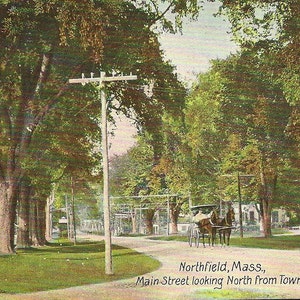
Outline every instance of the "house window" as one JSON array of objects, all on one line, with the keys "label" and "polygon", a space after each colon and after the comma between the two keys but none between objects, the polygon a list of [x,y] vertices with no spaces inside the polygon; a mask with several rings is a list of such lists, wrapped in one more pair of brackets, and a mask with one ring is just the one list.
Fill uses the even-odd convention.
[{"label": "house window", "polygon": [[272,214],[272,222],[277,223],[279,220],[278,211],[273,211]]}]

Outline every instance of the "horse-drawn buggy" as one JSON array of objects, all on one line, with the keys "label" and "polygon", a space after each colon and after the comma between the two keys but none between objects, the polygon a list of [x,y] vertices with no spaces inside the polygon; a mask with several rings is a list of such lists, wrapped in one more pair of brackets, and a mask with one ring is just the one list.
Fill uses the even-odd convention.
[{"label": "horse-drawn buggy", "polygon": [[190,208],[193,215],[191,223],[188,230],[188,242],[191,247],[193,244],[197,247],[199,247],[201,237],[203,242],[203,246],[205,247],[205,238],[207,238],[209,245],[215,246],[217,233],[219,234],[220,244],[223,245],[229,245],[231,230],[235,228],[233,224],[235,220],[235,216],[234,209],[230,206],[224,217],[219,216],[218,206],[214,204],[207,204],[203,205],[193,206]]}]

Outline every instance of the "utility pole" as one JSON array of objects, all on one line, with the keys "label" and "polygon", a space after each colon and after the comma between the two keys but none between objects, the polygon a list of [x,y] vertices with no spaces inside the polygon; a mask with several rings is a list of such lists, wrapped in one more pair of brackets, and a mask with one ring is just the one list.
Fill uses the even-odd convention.
[{"label": "utility pole", "polygon": [[[239,217],[240,233],[240,237],[243,238],[243,222],[242,207],[242,203],[241,186],[241,178],[247,177],[251,178],[256,176],[252,174],[240,174],[238,171],[237,176],[237,187],[239,206]],[[235,175],[229,174],[225,174],[220,176],[228,177],[232,177]]]},{"label": "utility pole", "polygon": [[169,236],[170,232],[169,228],[170,218],[170,207],[169,196],[167,196],[167,236]]},{"label": "utility pole", "polygon": [[103,170],[103,204],[104,222],[105,244],[105,274],[109,275],[113,275],[112,260],[111,231],[110,220],[110,210],[109,187],[109,172],[108,149],[107,126],[107,112],[106,95],[104,89],[104,83],[106,82],[121,81],[136,80],[138,76],[130,74],[126,76],[122,75],[106,77],[104,72],[100,72],[100,77],[94,77],[94,73],[91,73],[91,78],[85,78],[83,73],[81,78],[73,79],[69,79],[69,83],[79,83],[83,85],[94,82],[99,84],[100,92],[100,97],[102,112],[102,124],[101,128],[102,138],[102,148]]},{"label": "utility pole", "polygon": [[71,177],[71,198],[72,214],[72,218],[73,232],[73,236],[74,244],[75,246],[77,242],[76,237],[76,224],[75,207],[75,202],[74,187],[74,183],[72,175]]},{"label": "utility pole", "polygon": [[68,238],[69,240],[72,238],[71,227],[72,229],[71,224],[71,220],[72,220],[70,216],[70,212],[69,205],[67,197],[67,195],[65,195],[65,204],[67,223],[67,230]]},{"label": "utility pole", "polygon": [[240,231],[240,237],[243,238],[243,222],[242,207],[241,190],[240,180],[240,176],[239,171],[237,175],[238,191],[239,207],[239,215]]}]

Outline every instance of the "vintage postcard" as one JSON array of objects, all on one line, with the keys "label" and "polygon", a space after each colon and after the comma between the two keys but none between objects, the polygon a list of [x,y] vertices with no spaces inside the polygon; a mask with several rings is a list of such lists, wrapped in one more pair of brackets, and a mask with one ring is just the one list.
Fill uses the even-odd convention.
[{"label": "vintage postcard", "polygon": [[0,299],[145,300],[256,299],[300,299],[300,187],[299,183],[300,169],[300,79],[299,34],[300,6],[298,1],[262,0],[126,0],[50,0],[18,1],[0,0]]}]

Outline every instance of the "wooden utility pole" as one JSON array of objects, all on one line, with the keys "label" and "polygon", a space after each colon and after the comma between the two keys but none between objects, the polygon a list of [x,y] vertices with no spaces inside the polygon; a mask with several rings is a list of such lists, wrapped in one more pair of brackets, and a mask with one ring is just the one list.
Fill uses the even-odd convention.
[{"label": "wooden utility pole", "polygon": [[67,229],[68,239],[70,240],[72,237],[73,236],[71,231],[72,225],[72,220],[70,214],[70,210],[68,201],[67,196],[66,194],[65,196],[65,206],[67,222]]},{"label": "wooden utility pole", "polygon": [[240,233],[240,237],[243,238],[243,223],[242,206],[241,191],[240,176],[239,171],[237,175],[238,191],[239,207],[239,217]]},{"label": "wooden utility pole", "polygon": [[104,220],[105,242],[105,272],[108,276],[113,274],[112,261],[111,233],[110,214],[109,184],[109,171],[108,150],[107,127],[107,111],[106,97],[104,87],[104,82],[123,81],[133,80],[137,79],[137,76],[132,74],[125,76],[121,75],[106,77],[104,72],[100,72],[100,77],[94,77],[94,73],[91,73],[91,78],[85,78],[83,73],[81,78],[73,79],[69,79],[69,83],[79,83],[83,85],[90,83],[98,83],[100,90],[100,97],[102,112],[102,124],[101,128],[102,138],[102,149],[103,171],[103,206]]},{"label": "wooden utility pole", "polygon": [[[241,185],[241,178],[243,177],[247,177],[252,178],[250,177],[255,177],[254,175],[250,174],[240,174],[238,171],[237,176],[237,186],[239,210],[239,217],[240,233],[240,237],[243,238],[243,223],[242,206],[242,202]],[[235,175],[229,174],[225,174],[220,176],[228,177],[232,177]]]},{"label": "wooden utility pole", "polygon": [[75,202],[74,187],[74,183],[72,175],[71,177],[71,204],[72,218],[72,222],[73,228],[72,226],[73,234],[73,238],[74,244],[75,246],[77,242],[76,231],[76,224],[75,207]]}]

